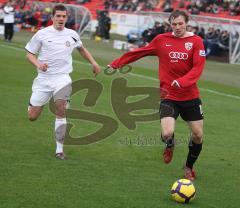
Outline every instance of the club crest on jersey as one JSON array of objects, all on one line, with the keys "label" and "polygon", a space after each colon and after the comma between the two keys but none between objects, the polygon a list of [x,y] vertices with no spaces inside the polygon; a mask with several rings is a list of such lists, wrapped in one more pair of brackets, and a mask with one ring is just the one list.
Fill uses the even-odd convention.
[{"label": "club crest on jersey", "polygon": [[185,49],[189,51],[190,50],[192,49],[193,43],[189,42],[186,42],[185,45]]},{"label": "club crest on jersey", "polygon": [[67,47],[71,47],[69,46],[71,45],[69,41],[66,41],[65,44]]}]

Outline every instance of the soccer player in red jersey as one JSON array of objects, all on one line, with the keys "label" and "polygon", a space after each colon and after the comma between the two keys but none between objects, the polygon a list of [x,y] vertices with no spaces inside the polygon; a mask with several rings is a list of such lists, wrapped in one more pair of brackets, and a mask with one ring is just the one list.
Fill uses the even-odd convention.
[{"label": "soccer player in red jersey", "polygon": [[135,61],[145,56],[157,56],[159,59],[159,73],[161,101],[160,108],[161,136],[166,145],[163,154],[163,159],[165,163],[170,163],[172,159],[174,147],[174,138],[175,122],[179,115],[188,124],[190,131],[189,151],[184,168],[184,175],[186,179],[195,180],[195,173],[193,166],[201,152],[203,139],[203,115],[198,86],[197,88],[197,83],[204,68],[205,62],[205,51],[202,39],[198,36],[186,31],[187,24],[189,19],[188,15],[183,11],[176,10],[170,14],[169,20],[172,30],[172,32],[161,34],[156,37],[146,46],[126,53],[119,58],[113,61],[109,66],[116,69]]}]

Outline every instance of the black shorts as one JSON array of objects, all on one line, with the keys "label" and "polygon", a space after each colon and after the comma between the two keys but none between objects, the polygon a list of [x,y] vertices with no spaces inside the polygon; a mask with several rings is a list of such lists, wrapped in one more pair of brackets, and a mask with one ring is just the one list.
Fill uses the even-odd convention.
[{"label": "black shorts", "polygon": [[203,119],[202,104],[201,100],[199,98],[195,99],[186,101],[177,101],[166,99],[161,101],[160,106],[160,111],[159,109],[160,115],[160,119],[164,118],[165,117],[172,117],[176,119],[177,119],[179,115],[180,115],[183,120],[188,121],[194,121],[201,120]]}]

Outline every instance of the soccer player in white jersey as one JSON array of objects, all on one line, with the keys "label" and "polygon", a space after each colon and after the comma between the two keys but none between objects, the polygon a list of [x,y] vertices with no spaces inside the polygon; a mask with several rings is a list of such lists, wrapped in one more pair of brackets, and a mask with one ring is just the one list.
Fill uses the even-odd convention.
[{"label": "soccer player in white jersey", "polygon": [[71,85],[72,81],[69,75],[72,71],[72,53],[75,47],[79,52],[92,66],[93,72],[96,76],[101,70],[99,66],[87,49],[83,45],[78,34],[73,30],[65,28],[65,24],[67,20],[67,10],[65,6],[61,5],[57,5],[53,8],[52,17],[53,25],[45,28],[37,32],[27,44],[25,48],[27,51],[27,59],[37,68],[38,74],[33,83],[32,92],[28,109],[28,116],[30,121],[36,120],[40,115],[44,105],[49,101],[52,96],[54,100],[56,117],[55,124],[56,150],[56,157],[59,159],[66,159],[65,155],[63,151],[63,144],[67,126],[66,115],[66,104],[70,97],[71,91],[72,90]]}]

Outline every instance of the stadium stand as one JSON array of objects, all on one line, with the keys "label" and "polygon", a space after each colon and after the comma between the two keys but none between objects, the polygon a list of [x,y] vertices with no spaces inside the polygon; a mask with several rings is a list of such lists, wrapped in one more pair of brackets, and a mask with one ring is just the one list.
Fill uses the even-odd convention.
[{"label": "stadium stand", "polygon": [[116,0],[105,0],[104,5],[106,10],[111,10],[126,11],[130,12],[143,11],[147,10],[147,11],[151,10],[155,10],[159,2],[158,0],[124,0],[120,1]]},{"label": "stadium stand", "polygon": [[[104,1],[94,0],[42,0],[37,2],[46,2],[59,3],[72,4],[79,5],[83,5],[88,8],[92,15],[93,19],[96,19],[97,15],[96,11],[99,10],[103,10],[104,8]],[[13,2],[15,2],[16,7],[15,5],[16,10],[21,9],[28,10],[32,8],[29,8],[29,5],[26,5],[26,0],[13,0]],[[7,1],[8,0],[0,0],[0,7],[4,5]],[[30,2],[32,1],[27,1]]]},{"label": "stadium stand", "polygon": [[191,1],[177,0],[126,0],[119,1],[115,0],[105,0],[104,5],[106,10],[121,11],[129,12],[146,11],[155,11],[170,12],[174,10],[174,9],[187,10],[189,13],[197,15],[210,16],[222,18],[240,19],[240,1],[228,1],[220,0],[216,1],[208,0],[195,0]]},{"label": "stadium stand", "polygon": [[[99,0],[42,0],[41,2],[53,2],[70,4],[83,5],[88,8],[92,15],[93,19],[97,19],[97,10],[123,11],[126,12],[151,11],[155,11],[170,12],[175,9],[186,10],[191,14],[216,17],[222,18],[235,19],[240,20],[240,1],[229,1],[219,0],[215,1],[209,0],[195,0],[191,1],[177,0]],[[25,9],[26,0],[13,0],[16,4],[16,8],[23,8],[26,10],[30,8],[26,7]],[[0,0],[0,5],[3,5],[8,0]]]},{"label": "stadium stand", "polygon": [[[170,12],[174,9],[179,9],[188,10],[189,13],[198,15],[220,17],[227,18],[240,19],[240,2],[225,2],[223,5],[223,0],[215,1],[204,1],[198,0],[192,1],[174,0],[176,1],[166,0],[119,0],[121,1],[113,0],[107,0],[103,1],[93,0],[44,0],[40,2],[55,2],[79,5],[85,5],[92,14],[92,19],[97,19],[99,11],[118,11],[130,13],[140,11],[157,11]],[[16,12],[15,16],[16,24],[23,28],[29,29],[34,32],[41,28],[51,24],[50,16],[52,12],[50,8],[42,8],[32,10],[30,4],[25,2],[27,0],[14,0],[16,7]],[[193,32],[203,38],[207,54],[207,56],[218,56],[229,50],[229,31],[224,30],[217,28],[210,27],[207,29],[190,26],[189,25],[188,30]],[[156,22],[153,28],[149,28],[142,32],[142,39],[139,41],[128,37],[128,42],[133,42],[137,41],[139,46],[144,45],[152,40],[158,34],[169,31],[169,25],[165,23]],[[75,29],[76,24],[74,19],[70,15],[67,25],[70,28]],[[8,1],[4,0],[0,0],[0,5],[3,5]]]}]

